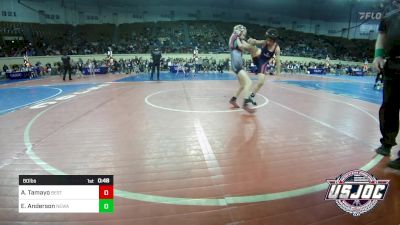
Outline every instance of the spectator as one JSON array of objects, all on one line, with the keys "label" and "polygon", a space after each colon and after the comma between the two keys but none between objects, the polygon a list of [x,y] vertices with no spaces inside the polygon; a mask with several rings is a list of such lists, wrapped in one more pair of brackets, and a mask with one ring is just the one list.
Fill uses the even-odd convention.
[{"label": "spectator", "polygon": [[160,48],[155,48],[151,55],[152,60],[151,67],[151,75],[150,80],[153,80],[153,75],[155,71],[156,68],[157,70],[157,80],[160,80],[160,67],[161,59],[162,55],[160,50],[158,49]]}]

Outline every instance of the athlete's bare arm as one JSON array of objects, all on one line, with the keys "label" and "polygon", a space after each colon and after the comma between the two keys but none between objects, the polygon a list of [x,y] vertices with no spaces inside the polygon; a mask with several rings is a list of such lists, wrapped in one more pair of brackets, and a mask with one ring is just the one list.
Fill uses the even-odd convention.
[{"label": "athlete's bare arm", "polygon": [[247,40],[247,42],[252,45],[264,45],[266,44],[266,40],[258,40],[251,38]]},{"label": "athlete's bare arm", "polygon": [[247,41],[243,40],[238,40],[238,47],[242,50],[246,51],[253,55],[254,54],[257,52],[258,48],[255,46],[248,43]]}]

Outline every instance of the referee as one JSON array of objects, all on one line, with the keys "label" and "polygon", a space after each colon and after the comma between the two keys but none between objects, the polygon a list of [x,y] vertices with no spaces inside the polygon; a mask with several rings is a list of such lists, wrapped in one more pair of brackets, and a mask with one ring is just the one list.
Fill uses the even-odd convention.
[{"label": "referee", "polygon": [[153,52],[152,50],[151,56],[152,58],[151,71],[151,76],[150,80],[153,80],[153,75],[155,71],[156,67],[157,69],[157,80],[160,80],[160,65],[162,54],[161,56],[161,51],[157,48],[155,48]]},{"label": "referee", "polygon": [[[385,75],[383,77],[384,82],[383,95],[383,101],[379,111],[380,127],[382,137],[380,140],[382,146],[375,150],[379,154],[386,156],[390,156],[392,147],[397,145],[396,139],[399,129],[400,89],[400,0],[394,0],[391,5],[389,12],[386,13],[379,26],[379,34],[376,42],[374,66]],[[394,159],[388,163],[388,167],[395,169],[400,170],[400,152],[398,152]]]},{"label": "referee", "polygon": [[72,80],[72,76],[71,78],[72,72],[72,68],[70,55],[69,57],[65,51],[64,54],[61,58],[61,59],[63,63],[63,67],[64,71],[63,79],[65,82],[67,71],[69,74],[69,80]]}]

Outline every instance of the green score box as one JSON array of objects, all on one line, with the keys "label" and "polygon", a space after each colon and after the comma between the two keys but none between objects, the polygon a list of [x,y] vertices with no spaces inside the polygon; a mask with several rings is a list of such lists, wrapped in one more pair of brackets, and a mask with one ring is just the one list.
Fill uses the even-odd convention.
[{"label": "green score box", "polygon": [[114,200],[112,199],[100,199],[99,202],[99,213],[113,213],[114,211]]}]

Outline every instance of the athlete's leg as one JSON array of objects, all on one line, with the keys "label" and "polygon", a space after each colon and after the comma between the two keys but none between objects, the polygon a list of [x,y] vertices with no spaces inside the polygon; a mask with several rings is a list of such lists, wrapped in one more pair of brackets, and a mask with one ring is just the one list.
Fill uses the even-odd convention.
[{"label": "athlete's leg", "polygon": [[238,89],[232,98],[231,97],[230,104],[232,104],[234,108],[240,108],[240,107],[237,103],[237,101],[236,103],[238,97],[239,97],[242,92],[244,88],[244,84],[245,85],[244,81],[239,74],[236,74],[237,77],[239,82],[239,87]]},{"label": "athlete's leg", "polygon": [[237,99],[243,90],[244,88],[244,84],[245,84],[243,79],[241,79],[239,74],[243,67],[243,61],[241,53],[236,51],[231,53],[231,67],[233,71],[236,75],[238,79],[240,85],[238,89],[234,95],[230,100],[229,103],[233,105],[236,108],[240,108],[240,106],[236,103]]},{"label": "athlete's leg", "polygon": [[234,96],[236,99],[239,95],[240,97],[240,95],[244,88],[244,85],[242,81],[241,83],[241,78],[240,80],[238,76],[239,81],[240,85],[240,86],[235,95]]},{"label": "athlete's leg", "polygon": [[258,92],[265,83],[266,75],[263,73],[259,73],[258,76],[258,82],[256,86],[255,87],[255,88],[252,93],[252,97],[255,97],[255,94],[258,93]]},{"label": "athlete's leg", "polygon": [[251,80],[248,75],[246,71],[242,70],[241,70],[237,73],[237,77],[240,85],[234,96],[231,98],[230,103],[236,108],[240,108],[238,104],[236,103],[237,99],[243,91],[243,95],[245,103],[249,102],[252,102],[250,96]]},{"label": "athlete's leg", "polygon": [[249,103],[253,103],[253,101],[250,96],[250,90],[252,83],[251,79],[250,78],[245,70],[241,70],[238,74],[238,78],[243,87],[243,92],[244,98],[243,109],[250,113],[254,113],[255,111],[255,109],[254,108],[250,108]]},{"label": "athlete's leg", "polygon": [[238,76],[237,74],[243,93],[243,95],[245,99],[249,98],[250,94],[251,82],[251,80],[248,75],[246,71],[242,70],[240,72],[239,70]]},{"label": "athlete's leg", "polygon": [[231,61],[232,69],[237,75],[240,85],[239,89],[237,91],[230,101],[230,102],[236,109],[240,106],[236,103],[237,97],[241,94],[239,93],[244,92],[244,100],[243,109],[249,112],[250,113],[254,113],[255,109],[250,108],[248,105],[249,101],[251,103],[252,101],[250,97],[250,90],[252,82],[247,73],[244,69],[242,55],[242,53],[240,52],[233,51],[231,54]]}]

